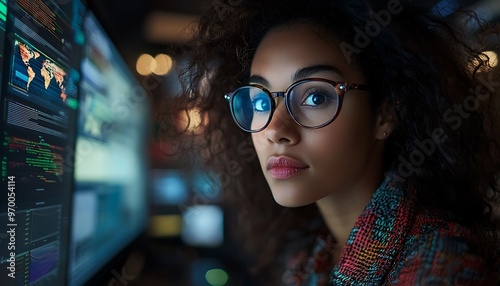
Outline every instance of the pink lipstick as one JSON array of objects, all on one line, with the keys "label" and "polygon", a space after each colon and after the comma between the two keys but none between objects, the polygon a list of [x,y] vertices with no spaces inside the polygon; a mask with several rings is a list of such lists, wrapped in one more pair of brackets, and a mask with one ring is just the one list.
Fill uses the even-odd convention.
[{"label": "pink lipstick", "polygon": [[280,179],[282,180],[291,178],[309,167],[309,166],[302,162],[296,159],[289,157],[285,156],[281,156],[277,157],[273,156],[268,159],[267,164],[267,168],[268,172],[272,178],[276,179]]}]

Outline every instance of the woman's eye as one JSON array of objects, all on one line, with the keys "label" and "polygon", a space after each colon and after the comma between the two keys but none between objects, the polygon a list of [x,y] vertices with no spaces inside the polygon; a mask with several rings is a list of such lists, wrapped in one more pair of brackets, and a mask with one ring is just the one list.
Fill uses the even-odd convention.
[{"label": "woman's eye", "polygon": [[264,98],[257,98],[253,100],[253,102],[254,110],[258,112],[266,112],[270,110],[270,104],[268,99]]},{"label": "woman's eye", "polygon": [[313,106],[317,106],[322,104],[327,100],[327,96],[323,94],[315,92],[308,95],[307,96],[304,100],[303,103],[303,105]]}]

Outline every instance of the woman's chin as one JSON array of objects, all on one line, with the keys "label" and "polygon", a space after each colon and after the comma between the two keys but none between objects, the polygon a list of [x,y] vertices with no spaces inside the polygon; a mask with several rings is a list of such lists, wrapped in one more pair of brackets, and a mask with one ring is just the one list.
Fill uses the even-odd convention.
[{"label": "woman's chin", "polygon": [[289,207],[291,208],[296,207],[300,207],[315,203],[316,199],[311,198],[307,198],[297,195],[292,192],[288,192],[285,194],[281,192],[277,191],[272,192],[274,200],[280,205],[284,207]]}]

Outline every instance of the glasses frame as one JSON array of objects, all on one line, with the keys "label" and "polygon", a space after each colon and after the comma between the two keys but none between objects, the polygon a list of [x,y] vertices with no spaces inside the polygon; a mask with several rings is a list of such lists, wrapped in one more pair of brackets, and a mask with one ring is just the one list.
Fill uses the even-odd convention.
[{"label": "glasses frame", "polygon": [[[297,125],[309,129],[319,129],[329,124],[334,121],[340,112],[343,101],[343,97],[348,90],[359,90],[370,91],[369,86],[365,84],[338,82],[322,78],[305,78],[297,81],[291,84],[285,91],[271,92],[265,87],[259,84],[251,84],[243,86],[228,94],[224,95],[225,100],[229,101],[231,114],[238,127],[246,132],[253,133],[259,132],[267,128],[273,117],[276,107],[276,103],[274,99],[280,97],[284,98],[286,108],[288,113]],[[337,110],[330,120],[320,125],[311,127],[312,126],[306,126],[297,121],[297,120],[292,113],[289,104],[290,91],[296,86],[309,81],[318,81],[330,84],[334,87],[339,97],[339,101]],[[248,129],[239,124],[234,113],[233,104],[233,98],[239,89],[253,87],[258,88],[265,92],[271,99],[271,111],[268,119],[266,123],[262,128],[255,130]]]}]

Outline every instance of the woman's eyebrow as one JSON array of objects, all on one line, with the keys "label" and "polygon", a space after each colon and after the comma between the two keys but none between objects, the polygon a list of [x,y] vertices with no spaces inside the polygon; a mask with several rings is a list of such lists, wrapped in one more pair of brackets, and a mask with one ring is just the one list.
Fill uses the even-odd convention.
[{"label": "woman's eyebrow", "polygon": [[259,75],[251,75],[248,82],[254,84],[259,84],[263,86],[269,86],[269,82],[266,79]]},{"label": "woman's eyebrow", "polygon": [[[330,65],[321,64],[317,65],[314,65],[302,68],[296,71],[292,78],[292,81],[297,81],[301,79],[307,78],[317,73],[326,71],[335,73],[342,76],[341,72],[337,67]],[[251,75],[248,82],[254,84],[259,84],[263,86],[269,86],[269,82],[263,77],[259,75]]]},{"label": "woman's eyebrow", "polygon": [[307,67],[302,68],[297,71],[296,72],[292,78],[293,81],[297,81],[301,79],[307,78],[317,73],[325,71],[332,72],[333,72],[341,76],[342,76],[342,72],[336,67],[331,65],[319,64],[321,65],[315,65]]}]

